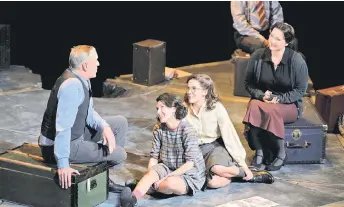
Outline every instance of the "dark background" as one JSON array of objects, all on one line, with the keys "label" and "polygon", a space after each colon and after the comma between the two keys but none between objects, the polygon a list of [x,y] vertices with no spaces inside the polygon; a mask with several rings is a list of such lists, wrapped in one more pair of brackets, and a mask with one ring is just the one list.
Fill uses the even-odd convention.
[{"label": "dark background", "polygon": [[[228,60],[235,49],[233,37],[233,22],[230,12],[230,2],[0,2],[0,24],[11,24],[11,65],[25,65],[42,76],[44,89],[51,89],[55,80],[68,65],[68,58],[71,47],[80,44],[89,44],[95,46],[99,55],[100,66],[97,78],[91,80],[95,96],[101,96],[102,82],[107,78],[113,78],[122,74],[132,74],[132,55],[133,43],[148,39],[155,39],[167,42],[166,55],[166,66],[175,67],[201,63]],[[313,80],[315,89],[344,84],[343,71],[341,64],[343,59],[342,50],[344,43],[342,28],[342,14],[343,2],[286,2],[281,2],[284,13],[285,21],[294,26],[299,43],[299,49],[306,55],[310,76]]]}]

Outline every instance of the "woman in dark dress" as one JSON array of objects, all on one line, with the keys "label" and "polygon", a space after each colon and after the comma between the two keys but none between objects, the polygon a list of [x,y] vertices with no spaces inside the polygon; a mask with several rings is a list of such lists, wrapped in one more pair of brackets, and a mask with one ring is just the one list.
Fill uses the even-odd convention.
[{"label": "woman in dark dress", "polygon": [[[286,156],[284,145],[284,124],[294,122],[302,116],[302,98],[306,91],[308,83],[308,69],[303,56],[292,47],[295,37],[295,33],[293,27],[286,23],[276,23],[271,29],[269,40],[269,48],[262,48],[253,53],[248,64],[245,82],[246,90],[250,93],[251,97],[243,123],[248,127],[247,136],[249,144],[252,150],[256,150],[252,165],[260,169],[265,169],[270,171],[279,170],[284,164]],[[275,156],[273,162],[266,167],[263,162],[265,156],[262,150],[268,147],[271,151],[275,151]]]}]

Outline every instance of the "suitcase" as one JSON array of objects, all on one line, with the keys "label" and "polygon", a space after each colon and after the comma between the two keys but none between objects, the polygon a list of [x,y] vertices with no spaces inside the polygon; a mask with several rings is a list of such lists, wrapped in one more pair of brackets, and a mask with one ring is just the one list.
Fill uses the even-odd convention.
[{"label": "suitcase", "polygon": [[31,144],[25,143],[20,146],[0,154],[0,199],[22,204],[38,207],[55,206],[63,207],[75,206],[90,207],[95,206],[103,202],[108,199],[108,168],[105,162],[101,163],[76,165],[71,165],[71,167],[79,171],[80,175],[72,175],[72,186],[67,189],[62,189],[59,185],[56,169],[56,165],[51,165],[44,163],[41,155],[39,146]]},{"label": "suitcase", "polygon": [[151,86],[163,82],[165,79],[166,52],[166,43],[161,41],[148,39],[143,41],[139,42],[133,44],[133,82],[136,83],[148,86]]},{"label": "suitcase", "polygon": [[234,68],[235,68],[234,77],[234,88],[233,95],[236,96],[247,97],[251,97],[251,95],[246,91],[244,82],[246,74],[246,70],[248,62],[249,62],[250,56],[249,54],[242,51],[242,50],[239,49],[235,51],[235,56],[233,56]]},{"label": "suitcase", "polygon": [[338,121],[340,114],[344,113],[344,85],[340,85],[342,86],[337,86],[329,88],[317,90],[315,104],[317,109],[326,123],[328,124],[328,130],[329,132],[333,132],[337,129],[336,125]]},{"label": "suitcase", "polygon": [[10,67],[10,25],[8,25],[0,24],[0,70],[2,70],[6,69]]},{"label": "suitcase", "polygon": [[293,123],[285,124],[285,145],[287,156],[286,164],[321,164],[325,162],[326,151],[326,142],[327,126],[326,124],[308,97],[303,97],[303,115],[300,119]]}]

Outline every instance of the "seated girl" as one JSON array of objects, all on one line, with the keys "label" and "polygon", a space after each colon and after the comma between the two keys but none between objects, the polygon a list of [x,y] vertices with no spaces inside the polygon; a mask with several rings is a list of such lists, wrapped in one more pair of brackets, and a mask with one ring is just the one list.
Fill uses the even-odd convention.
[{"label": "seated girl", "polygon": [[187,82],[187,92],[185,95],[185,101],[189,108],[186,119],[196,130],[199,135],[198,143],[204,157],[206,167],[207,179],[207,187],[212,188],[217,188],[226,186],[232,181],[232,177],[245,182],[270,183],[274,182],[273,176],[267,172],[252,172],[248,167],[245,160],[246,156],[246,152],[224,106],[220,102],[215,92],[215,88],[212,80],[207,74],[196,74],[188,77]]},{"label": "seated girl", "polygon": [[168,93],[164,93],[156,99],[157,118],[159,122],[153,129],[153,140],[150,160],[148,166],[148,171],[138,183],[132,193],[128,187],[123,190],[120,197],[121,206],[126,207],[135,206],[137,200],[141,198],[151,189],[165,194],[188,195],[193,195],[202,188],[205,182],[205,166],[202,154],[198,146],[198,139],[196,131],[187,122],[182,120],[187,114],[187,109],[183,104],[182,100],[178,96]]}]

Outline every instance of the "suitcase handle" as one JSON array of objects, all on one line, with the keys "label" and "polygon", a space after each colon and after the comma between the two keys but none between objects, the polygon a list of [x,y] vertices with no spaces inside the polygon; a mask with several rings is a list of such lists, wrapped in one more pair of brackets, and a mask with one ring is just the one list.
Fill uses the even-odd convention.
[{"label": "suitcase handle", "polygon": [[286,147],[289,148],[308,148],[311,144],[310,142],[306,141],[305,140],[303,145],[302,145],[294,143],[290,143],[287,141],[286,143]]}]

